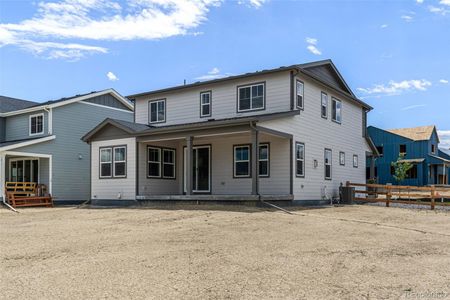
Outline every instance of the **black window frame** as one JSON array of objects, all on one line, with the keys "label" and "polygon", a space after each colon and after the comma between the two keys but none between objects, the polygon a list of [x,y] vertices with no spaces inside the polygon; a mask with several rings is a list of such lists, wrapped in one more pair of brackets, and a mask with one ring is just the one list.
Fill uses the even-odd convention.
[{"label": "black window frame", "polygon": [[[165,123],[167,118],[167,103],[166,98],[161,98],[163,99],[150,100],[148,103],[148,123],[151,124]],[[159,102],[163,102],[164,104],[164,118],[163,120],[159,120],[158,117],[159,116],[158,109],[158,104]],[[156,103],[156,110],[157,108],[156,114],[157,118],[156,121],[152,121],[151,117],[152,111],[151,112],[151,107],[153,103]]]},{"label": "black window frame", "polygon": [[[160,147],[159,147],[148,145],[147,147],[147,151],[146,155],[147,159],[147,178],[161,178],[162,174],[162,152]],[[157,164],[158,166],[158,175],[150,175],[150,164]],[[150,149],[159,151],[158,152],[158,160],[153,160],[151,161],[149,156],[150,154]]]},{"label": "black window frame", "polygon": [[[306,148],[304,143],[300,142],[296,142],[295,145],[295,154],[294,152],[295,158],[295,163],[296,161],[295,167],[296,177],[301,178],[305,178],[305,174],[306,152]],[[298,147],[301,146],[302,146],[303,150],[303,158],[301,159],[298,158]],[[298,169],[298,162],[301,161],[302,163],[302,174],[299,174]]]},{"label": "black window frame", "polygon": [[[296,81],[296,96],[295,100],[296,106],[297,109],[304,110],[304,104],[305,100],[304,93],[304,82],[298,79]],[[302,88],[301,93],[301,105],[299,105],[299,86],[297,85],[301,84]]]},{"label": "black window frame", "polygon": [[[261,151],[261,147],[267,147],[267,159],[263,160],[261,158],[261,152],[258,153],[258,176],[264,178],[269,178],[270,176],[270,143],[260,143],[258,146],[258,151]],[[267,174],[261,174],[261,170],[260,163],[262,162],[267,162]]]},{"label": "black window frame", "polygon": [[[122,179],[127,178],[127,145],[112,145],[114,146],[109,146],[99,147],[99,179]],[[121,148],[125,148],[124,161],[115,161],[115,150]],[[116,175],[115,172],[116,167],[116,163],[124,163],[124,170],[125,174],[123,175]],[[103,150],[109,150],[110,152],[110,161],[106,162],[102,162],[102,157],[101,155]],[[104,165],[105,164],[109,164],[110,166],[110,175],[106,176],[102,176],[102,165]]]},{"label": "black window frame", "polygon": [[[402,153],[405,157],[407,154],[407,145],[405,144],[399,144],[399,152],[400,156]],[[405,151],[402,151],[402,150],[403,146]]]},{"label": "black window frame", "polygon": [[[345,166],[346,163],[345,152],[341,151],[339,153],[339,163],[341,166]],[[343,157],[343,161],[342,163],[342,159]]]},{"label": "black window frame", "polygon": [[[252,152],[252,148],[251,144],[241,144],[237,145],[233,145],[233,178],[237,179],[242,178],[251,178],[252,176],[252,170],[251,166],[252,158],[251,156]],[[248,174],[246,175],[236,175],[236,163],[238,163],[239,162],[248,162]],[[236,149],[238,148],[248,148],[248,160],[244,160],[236,161]]]},{"label": "black window frame", "polygon": [[[237,96],[236,94],[237,101],[236,105],[237,113],[243,113],[256,111],[265,110],[266,108],[266,82],[264,81],[265,82],[260,82],[243,85],[237,86]],[[252,88],[255,86],[259,86],[262,85],[263,87],[263,107],[253,108],[252,101]],[[250,88],[250,108],[248,109],[241,109],[240,106],[240,90],[246,88]]]},{"label": "black window frame", "polygon": [[[336,123],[338,124],[342,124],[342,112],[343,106],[342,101],[334,97],[332,97],[331,100],[331,120]],[[338,109],[337,111],[337,106],[338,102],[340,105],[340,120],[337,120],[337,115]]]},{"label": "black window frame", "polygon": [[[325,148],[324,151],[324,176],[325,180],[332,180],[332,150],[328,148]],[[331,176],[327,177],[327,166],[331,167],[330,168],[330,175]],[[327,164],[327,152],[331,153],[330,154],[329,164]]]},{"label": "black window frame", "polygon": [[[176,170],[177,170],[176,166],[177,158],[176,150],[177,149],[164,147],[165,148],[161,148],[161,175],[163,179],[171,179],[175,180],[176,178]],[[166,162],[165,159],[164,153],[165,151],[174,153],[173,154],[173,163]],[[173,169],[173,178],[172,176],[168,176],[165,174],[165,170],[164,166],[167,165],[172,165]]]},{"label": "black window frame", "polygon": [[[328,95],[327,93],[322,91],[321,93],[320,106],[320,113],[322,118],[324,119],[328,119]],[[323,99],[324,95],[326,99],[326,104],[324,107],[323,103]],[[325,116],[323,113],[323,109],[325,106]]]},{"label": "black window frame", "polygon": [[[210,90],[206,91],[204,91],[200,92],[200,118],[211,117],[212,113],[212,91]],[[207,104],[203,104],[203,95],[205,95],[208,94],[209,96],[209,103]],[[209,113],[207,114],[203,114],[203,106],[205,106],[208,105],[209,107]]]}]

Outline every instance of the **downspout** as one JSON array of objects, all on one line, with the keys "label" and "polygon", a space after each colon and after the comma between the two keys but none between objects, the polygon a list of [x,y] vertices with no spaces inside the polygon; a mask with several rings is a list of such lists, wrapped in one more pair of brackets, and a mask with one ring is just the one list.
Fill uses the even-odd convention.
[{"label": "downspout", "polygon": [[[259,191],[259,172],[258,167],[259,161],[256,161],[258,158],[259,149],[258,144],[259,146],[258,138],[257,140],[257,146],[256,144],[257,150],[256,148],[257,157],[254,158],[256,162],[257,166],[257,172],[253,175],[257,178],[256,180],[258,201],[262,203],[282,211],[289,214],[293,214],[292,213],[280,207],[270,203],[263,200],[262,201],[261,195]],[[258,136],[259,131],[257,127],[255,126],[253,122],[250,122],[250,126],[253,130],[257,131],[256,132]]]},{"label": "downspout", "polygon": [[11,210],[17,213],[19,213],[17,210],[7,203],[5,197],[3,197],[2,201],[4,205],[10,209]]},{"label": "downspout", "polygon": [[48,123],[47,127],[48,125],[47,132],[48,130],[48,135],[52,135],[53,128],[52,119],[52,109],[47,107],[42,108],[47,112],[48,116]]}]

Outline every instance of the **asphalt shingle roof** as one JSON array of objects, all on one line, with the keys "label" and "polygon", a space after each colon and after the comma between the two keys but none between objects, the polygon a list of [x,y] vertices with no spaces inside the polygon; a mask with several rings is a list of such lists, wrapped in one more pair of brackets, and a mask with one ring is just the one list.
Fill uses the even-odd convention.
[{"label": "asphalt shingle roof", "polygon": [[31,101],[14,98],[9,97],[5,96],[0,96],[0,113],[4,113],[23,109],[38,105],[39,103]]}]

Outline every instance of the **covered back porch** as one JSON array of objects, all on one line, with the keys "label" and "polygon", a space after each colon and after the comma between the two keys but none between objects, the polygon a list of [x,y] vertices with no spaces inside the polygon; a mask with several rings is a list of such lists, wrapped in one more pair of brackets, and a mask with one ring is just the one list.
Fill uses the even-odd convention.
[{"label": "covered back porch", "polygon": [[189,200],[234,201],[279,200],[293,200],[293,140],[292,135],[259,126],[254,122],[248,122],[243,124],[232,124],[225,126],[208,126],[204,128],[184,128],[188,130],[168,130],[163,133],[136,137],[137,147],[137,200]]}]

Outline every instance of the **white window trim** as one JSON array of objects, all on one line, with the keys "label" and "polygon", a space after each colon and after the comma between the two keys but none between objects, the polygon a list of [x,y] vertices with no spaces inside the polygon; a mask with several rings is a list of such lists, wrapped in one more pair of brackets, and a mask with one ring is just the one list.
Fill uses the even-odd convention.
[{"label": "white window trim", "polygon": [[[328,94],[322,91],[321,93],[320,106],[321,106],[320,113],[322,118],[327,119],[328,119]],[[322,107],[324,107],[323,102],[323,97],[325,94],[326,100],[325,111],[325,115],[322,114]]]},{"label": "white window trim", "polygon": [[[332,97],[332,121],[337,122],[335,123],[341,124],[342,122],[342,101],[336,98]],[[340,103],[341,110],[340,113],[340,120],[337,120],[337,103]],[[336,104],[336,110],[335,108],[336,115],[333,115],[333,109]]]},{"label": "white window trim", "polygon": [[[297,79],[296,82],[296,100],[295,98],[296,103],[296,107],[303,110],[304,108],[304,101],[305,103],[304,96],[304,83],[300,80]],[[299,91],[298,86],[299,82],[302,86],[301,92],[302,100],[301,105],[302,106],[298,105],[298,101]]]},{"label": "white window trim", "polygon": [[[250,145],[237,145],[233,146],[233,176],[236,178],[250,178],[251,176],[251,149]],[[236,175],[236,163],[238,163],[239,162],[248,162],[248,169],[247,167],[248,172],[247,175]],[[236,149],[238,148],[247,148],[248,150],[248,160],[236,160]]]},{"label": "white window trim", "polygon": [[261,143],[260,145],[259,143],[258,151],[259,151],[261,147],[267,147],[267,158],[265,159],[261,159],[259,154],[258,156],[258,164],[259,166],[259,162],[263,162],[266,161],[267,163],[267,174],[261,174],[260,171],[261,171],[258,167],[258,171],[259,177],[270,177],[270,147],[269,143]]},{"label": "white window trim", "polygon": [[[266,105],[265,100],[266,100],[265,96],[266,91],[265,90],[265,83],[261,82],[263,83],[257,83],[241,86],[238,87],[237,98],[237,111],[240,112],[245,112],[261,110],[265,110]],[[262,85],[263,87],[263,93],[262,98],[263,96],[263,106],[259,108],[253,108],[252,96],[252,91],[254,86],[259,86]],[[248,109],[240,109],[240,90],[245,88],[250,88],[250,108]]]},{"label": "white window trim", "polygon": [[[158,99],[156,100],[150,100],[148,103],[148,123],[151,124],[162,123],[166,122],[167,104],[166,99]],[[164,104],[164,119],[160,120],[158,118],[159,114],[158,113],[158,104],[161,102],[165,103]],[[152,121],[151,118],[151,105],[152,103],[156,103],[156,110],[157,108],[156,116],[157,120],[156,121]]]},{"label": "white window trim", "polygon": [[[295,157],[296,163],[295,167],[296,177],[304,178],[305,176],[305,153],[306,155],[305,148],[305,144],[300,142],[296,142],[295,151]],[[300,159],[297,157],[298,148],[300,145],[303,149],[303,157],[304,158]],[[298,172],[297,163],[298,161],[302,161],[303,162],[302,166],[303,166],[302,170],[302,174],[299,174]]]},{"label": "white window trim", "polygon": [[[212,98],[212,92],[210,91],[200,92],[200,117],[210,117],[212,114],[212,104],[211,106]],[[207,94],[209,95],[209,102],[206,104],[203,103],[203,95],[204,95]],[[205,106],[208,105],[209,107],[209,113],[207,114],[203,114],[203,106]]]},{"label": "white window trim", "polygon": [[[44,129],[45,125],[44,113],[40,113],[38,114],[34,114],[29,116],[29,136],[33,136],[40,135],[44,134],[45,128]],[[42,131],[40,132],[32,133],[31,130],[32,119],[37,117],[41,116],[42,118]]]},{"label": "white window trim", "polygon": [[[112,151],[113,158],[112,156],[113,166],[113,177],[116,178],[126,178],[127,176],[127,147],[125,146],[116,146],[118,147],[113,147],[113,153]],[[115,158],[115,153],[116,149],[121,149],[121,148],[125,149],[125,151],[124,160],[116,161]],[[123,175],[116,175],[116,163],[125,163],[125,170],[124,168],[125,174]]]},{"label": "white window trim", "polygon": [[[147,148],[147,178],[161,178],[162,174],[162,153],[161,148],[149,146]],[[159,172],[159,176],[149,175],[149,164],[151,163],[158,164]],[[151,161],[149,158],[149,151],[150,149],[155,150],[159,151],[158,152],[159,161]]]},{"label": "white window trim", "polygon": [[[325,149],[324,152],[324,176],[326,180],[332,180],[332,150],[330,149]],[[330,177],[327,177],[326,174],[326,166],[330,166]],[[330,157],[329,162],[327,165],[326,160],[327,152],[331,153],[330,154]]]},{"label": "white window trim", "polygon": [[[101,147],[99,150],[99,178],[112,178],[113,176],[113,152],[112,147]],[[111,166],[111,175],[107,176],[103,176],[102,173],[102,165],[104,164],[110,164]],[[106,162],[102,162],[102,151],[107,151],[105,150],[109,150],[111,154],[110,157],[110,161]]]},{"label": "white window trim", "polygon": [[[162,174],[162,178],[173,179],[177,178],[176,177],[176,150],[174,149],[163,148],[162,151],[161,162],[162,168],[161,166],[159,167],[163,170],[161,171],[164,173],[164,169],[164,165],[171,165],[173,169],[173,176],[167,176],[164,174],[163,174]],[[173,161],[172,163],[166,162],[164,162],[164,153],[165,151],[174,153],[173,154]]]},{"label": "white window trim", "polygon": [[359,159],[358,155],[354,154],[353,157],[353,166],[354,168],[358,168],[359,166]]}]

